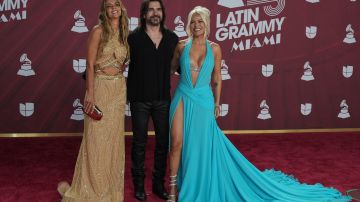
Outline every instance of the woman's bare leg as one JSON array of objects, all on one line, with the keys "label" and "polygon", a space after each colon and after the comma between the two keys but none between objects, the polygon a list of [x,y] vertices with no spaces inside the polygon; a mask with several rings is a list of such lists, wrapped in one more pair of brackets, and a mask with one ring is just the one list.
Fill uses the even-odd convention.
[{"label": "woman's bare leg", "polygon": [[176,201],[176,194],[177,190],[175,185],[176,183],[176,178],[179,166],[179,161],[180,163],[183,135],[183,103],[184,102],[180,101],[175,112],[171,127],[171,139],[170,160],[170,196],[169,201]]}]

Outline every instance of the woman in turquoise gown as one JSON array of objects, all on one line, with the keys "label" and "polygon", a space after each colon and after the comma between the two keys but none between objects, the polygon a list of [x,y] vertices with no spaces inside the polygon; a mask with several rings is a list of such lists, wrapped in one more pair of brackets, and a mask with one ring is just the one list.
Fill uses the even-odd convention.
[{"label": "woman in turquoise gown", "polygon": [[[216,123],[216,118],[219,113],[219,109],[221,86],[220,63],[221,59],[221,51],[219,45],[207,40],[209,33],[209,10],[203,7],[196,7],[189,13],[187,29],[189,38],[180,42],[175,51],[172,67],[173,70],[180,66],[181,70],[180,80],[173,97],[170,109],[171,142],[170,161],[170,197],[168,201],[176,201],[176,192],[178,191],[178,201],[183,202],[292,202],[301,202],[350,201],[351,197],[343,196],[337,189],[324,187],[320,184],[310,185],[299,182],[294,178],[279,171],[271,170],[260,171],[242,155],[223,133]],[[210,84],[212,82],[213,92]]]}]

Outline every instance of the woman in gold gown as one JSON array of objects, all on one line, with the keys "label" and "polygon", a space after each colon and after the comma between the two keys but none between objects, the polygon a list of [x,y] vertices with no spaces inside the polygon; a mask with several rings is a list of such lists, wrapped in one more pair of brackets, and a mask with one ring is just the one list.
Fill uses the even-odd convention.
[{"label": "woman in gold gown", "polygon": [[103,116],[101,120],[97,121],[86,116],[84,122],[84,133],[77,160],[71,186],[65,182],[59,183],[58,190],[62,196],[62,202],[78,202],[82,201],[91,202],[116,202],[124,200],[124,168],[125,159],[124,126],[124,114],[126,99],[126,85],[124,76],[122,75],[124,64],[129,57],[129,47],[127,43],[128,29],[128,19],[126,10],[120,0],[103,0],[99,17],[99,24],[94,27],[89,36],[87,57],[86,90],[84,102],[84,110],[88,112],[92,111],[95,104],[103,112]]}]

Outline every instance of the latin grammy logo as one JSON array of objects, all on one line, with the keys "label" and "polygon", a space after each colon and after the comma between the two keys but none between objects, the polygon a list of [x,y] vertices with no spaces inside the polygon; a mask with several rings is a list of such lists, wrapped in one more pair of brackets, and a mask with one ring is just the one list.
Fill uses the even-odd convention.
[{"label": "latin grammy logo", "polygon": [[353,31],[352,27],[350,23],[346,28],[346,31],[347,33],[343,41],[344,43],[351,44],[356,42],[356,40],[354,36],[354,29]]},{"label": "latin grammy logo", "polygon": [[284,10],[285,6],[285,0],[248,0],[247,2],[247,6],[255,5],[268,4],[272,2],[276,2],[278,4],[274,7],[271,6],[273,5],[265,5],[264,8],[263,7],[265,13],[269,16],[276,16],[278,15]]},{"label": "latin grammy logo", "polygon": [[349,108],[349,107],[346,102],[346,100],[342,100],[340,104],[340,111],[338,115],[338,118],[345,119],[350,117]]},{"label": "latin grammy logo", "polygon": [[222,80],[227,80],[231,79],[231,77],[228,70],[229,70],[229,67],[226,65],[225,60],[221,60],[221,74]]},{"label": "latin grammy logo", "polygon": [[12,21],[17,21],[26,20],[27,18],[27,13],[26,9],[28,5],[27,4],[29,0],[3,0],[1,4],[0,2],[0,23],[6,23]]},{"label": "latin grammy logo", "polygon": [[315,26],[307,26],[306,29],[305,33],[307,37],[307,38],[312,39],[316,37],[317,33],[317,27]]},{"label": "latin grammy logo", "polygon": [[262,65],[262,71],[261,71],[263,76],[266,77],[270,77],[273,73],[273,66],[274,68],[273,64],[265,64],[267,65]]},{"label": "latin grammy logo", "polygon": [[266,102],[266,100],[263,100],[260,104],[260,112],[257,117],[259,119],[264,120],[271,119],[271,116],[269,112],[269,107]]},{"label": "latin grammy logo", "polygon": [[26,10],[22,10],[24,11],[19,11],[14,14],[15,13],[10,13],[8,17],[3,14],[0,13],[1,14],[0,19],[0,23],[4,22],[5,23],[10,21],[14,21],[17,20],[15,21],[25,20],[27,18],[27,14]]},{"label": "latin grammy logo", "polygon": [[[266,14],[266,15],[271,16],[276,16],[278,15],[284,10],[285,6],[285,0],[262,0],[261,2],[267,3],[270,2],[277,2],[277,6],[274,8],[270,5],[264,6],[264,10]],[[257,0],[253,0],[253,1],[258,2]],[[260,4],[259,2],[258,4]]]},{"label": "latin grammy logo", "polygon": [[27,102],[25,103],[20,103],[19,106],[19,111],[21,115],[25,117],[29,117],[33,115],[34,111],[34,103],[31,103]]},{"label": "latin grammy logo", "polygon": [[73,103],[73,107],[75,108],[73,113],[70,118],[70,119],[74,120],[79,121],[84,119],[84,113],[82,109],[83,105],[80,103],[80,99],[75,99],[75,101]]},{"label": "latin grammy logo", "polygon": [[308,81],[314,80],[314,77],[312,73],[312,66],[311,68],[310,64],[308,60],[304,65],[304,72],[301,78],[301,80]]},{"label": "latin grammy logo", "polygon": [[179,38],[187,36],[187,34],[185,30],[184,23],[181,19],[181,16],[177,16],[174,20],[174,24],[176,25],[174,32]]},{"label": "latin grammy logo", "polygon": [[312,104],[310,103],[304,103],[306,104],[301,104],[301,109],[300,107],[301,114],[303,114],[305,116],[309,115],[311,113],[312,109]]},{"label": "latin grammy logo", "polygon": [[81,14],[81,11],[79,10],[77,10],[74,15],[74,19],[76,20],[74,25],[71,30],[72,31],[78,33],[82,33],[87,32],[89,31],[87,27],[86,28],[85,19]]},{"label": "latin grammy logo", "polygon": [[21,66],[17,73],[17,75],[28,77],[26,76],[33,76],[35,75],[35,71],[32,69],[32,65],[31,65],[32,63],[30,59],[28,57],[26,53],[22,54],[20,58]]}]

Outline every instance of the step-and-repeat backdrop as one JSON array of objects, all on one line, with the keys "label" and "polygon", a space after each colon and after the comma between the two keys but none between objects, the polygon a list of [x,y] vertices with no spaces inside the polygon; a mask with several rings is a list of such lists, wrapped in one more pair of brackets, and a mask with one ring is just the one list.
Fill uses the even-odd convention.
[{"label": "step-and-repeat backdrop", "polygon": [[[187,37],[184,29],[186,25],[188,12],[197,5],[205,6],[211,10],[211,31],[209,39],[221,45],[223,54],[221,74],[223,82],[221,102],[221,117],[217,120],[223,130],[293,129],[348,128],[360,128],[360,0],[207,0],[164,0],[167,16],[166,23],[181,39]],[[82,132],[84,115],[81,109],[84,96],[85,84],[82,75],[86,67],[86,44],[89,32],[96,23],[101,1],[97,0],[48,1],[40,0],[0,0],[0,133],[33,133]],[[138,26],[140,0],[123,0],[129,12],[130,30]],[[131,113],[126,105],[126,130],[131,131]],[[172,88],[176,88],[177,76],[173,76]]]}]

